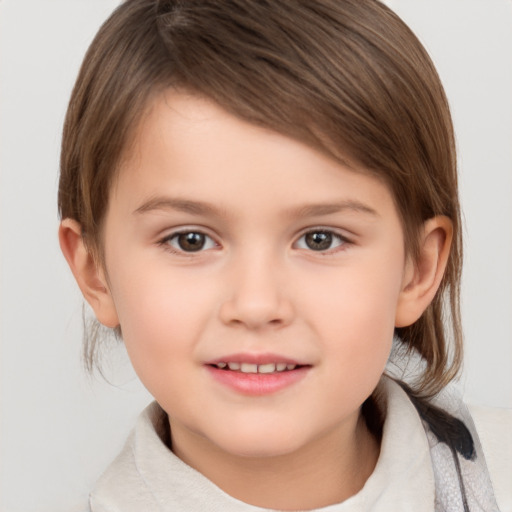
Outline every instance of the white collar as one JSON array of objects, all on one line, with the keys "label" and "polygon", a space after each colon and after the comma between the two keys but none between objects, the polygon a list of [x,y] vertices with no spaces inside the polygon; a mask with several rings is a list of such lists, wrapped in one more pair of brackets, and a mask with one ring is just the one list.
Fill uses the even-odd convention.
[{"label": "white collar", "polygon": [[[231,497],[201,474],[183,462],[168,449],[157,434],[156,427],[162,420],[163,412],[155,401],[140,415],[135,429],[121,454],[100,480],[91,498],[91,503],[116,504],[115,510],[131,511],[140,510],[142,505],[147,512],[155,510],[166,512],[193,511],[206,510],[210,512],[260,512],[267,510],[249,505]],[[385,417],[380,455],[375,469],[361,491],[344,502],[319,509],[323,512],[358,512],[371,510],[375,512],[401,511],[430,512],[434,510],[435,490],[434,479],[427,437],[417,412],[404,391],[391,379],[383,377],[380,384],[384,398],[382,406]]]}]

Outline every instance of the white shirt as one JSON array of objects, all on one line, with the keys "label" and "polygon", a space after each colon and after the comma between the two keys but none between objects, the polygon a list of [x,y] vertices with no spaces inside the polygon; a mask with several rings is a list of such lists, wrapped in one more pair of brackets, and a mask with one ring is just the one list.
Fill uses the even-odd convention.
[{"label": "white shirt", "polygon": [[[229,512],[264,512],[269,510],[252,506],[231,497],[202,475],[175,456],[159,437],[156,428],[164,413],[154,401],[141,415],[123,450],[100,479],[91,495],[90,503],[92,512],[177,512],[186,511]],[[360,512],[364,511],[387,512],[434,512],[435,486],[431,455],[427,437],[419,415],[405,392],[392,380],[384,378],[382,382],[387,404],[380,455],[375,470],[359,492],[344,502],[317,509],[323,512]],[[474,409],[474,418],[488,464],[496,496],[501,512],[512,512],[512,411]]]}]

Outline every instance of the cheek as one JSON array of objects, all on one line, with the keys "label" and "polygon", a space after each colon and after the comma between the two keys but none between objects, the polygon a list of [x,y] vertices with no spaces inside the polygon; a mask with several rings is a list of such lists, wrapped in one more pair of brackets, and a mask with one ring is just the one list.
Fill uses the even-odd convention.
[{"label": "cheek", "polygon": [[398,264],[393,267],[386,266],[386,271],[382,271],[382,266],[376,263],[372,265],[350,266],[329,282],[324,283],[326,292],[307,306],[313,318],[318,318],[317,328],[324,343],[324,348],[328,357],[337,361],[336,366],[353,388],[373,389],[383,371],[389,356],[394,332],[395,314],[401,283],[401,268]]},{"label": "cheek", "polygon": [[211,293],[201,288],[160,266],[144,264],[141,268],[127,261],[127,266],[117,268],[112,277],[112,290],[119,318],[124,342],[135,369],[143,381],[147,380],[146,375],[154,379],[157,373],[165,375],[172,370],[173,374],[183,362],[183,355],[187,353],[189,361],[193,359],[194,348],[205,321],[205,312],[211,311]]},{"label": "cheek", "polygon": [[325,325],[330,325],[337,329],[341,329],[347,334],[354,336],[382,328],[386,331],[394,327],[394,318],[402,281],[402,266],[398,263],[390,265],[377,259],[361,258],[358,262],[336,270],[333,272],[317,273],[302,286],[304,297],[308,299],[307,308],[312,308],[316,311],[315,316],[326,316]]}]

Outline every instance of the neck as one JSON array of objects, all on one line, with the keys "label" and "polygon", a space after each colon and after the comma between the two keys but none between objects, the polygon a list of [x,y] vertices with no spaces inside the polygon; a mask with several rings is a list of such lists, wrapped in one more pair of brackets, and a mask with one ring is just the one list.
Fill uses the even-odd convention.
[{"label": "neck", "polygon": [[283,510],[305,510],[323,507],[344,501],[359,491],[373,471],[377,461],[379,450],[379,443],[369,431],[363,418],[359,417],[351,429],[335,430],[327,433],[296,452],[283,455],[259,458],[255,457],[242,457],[227,453],[217,447],[213,446],[200,436],[187,440],[180,428],[171,421],[173,451],[182,460],[200,472],[225,492],[238,500],[258,507]]}]

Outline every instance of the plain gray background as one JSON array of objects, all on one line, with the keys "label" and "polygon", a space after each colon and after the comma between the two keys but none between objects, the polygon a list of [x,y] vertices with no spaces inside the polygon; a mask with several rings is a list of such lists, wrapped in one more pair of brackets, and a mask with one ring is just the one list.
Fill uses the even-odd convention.
[{"label": "plain gray background", "polygon": [[[1,92],[0,114],[1,166],[0,191],[1,248],[0,303],[1,324],[1,484],[0,511],[5,512],[69,512],[85,510],[87,493],[96,478],[120,448],[138,413],[151,398],[135,378],[123,350],[112,351],[111,384],[84,374],[80,361],[82,299],[58,248],[56,203],[60,133],[69,94],[84,53],[97,28],[118,2],[111,0],[0,0]],[[463,285],[463,312],[467,346],[465,370],[459,385],[470,403],[512,407],[512,61],[512,0],[389,0],[389,4],[406,20],[431,52],[447,91],[453,111],[460,156],[461,192],[466,224],[466,262]]]}]

